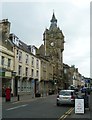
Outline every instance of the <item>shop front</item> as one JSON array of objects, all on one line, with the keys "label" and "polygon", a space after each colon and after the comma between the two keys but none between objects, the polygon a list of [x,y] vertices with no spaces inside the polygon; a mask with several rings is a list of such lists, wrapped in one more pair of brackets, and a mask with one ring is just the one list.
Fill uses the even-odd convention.
[{"label": "shop front", "polygon": [[2,72],[0,69],[0,78],[2,79],[0,79],[2,82],[1,81],[2,85],[2,96],[4,97],[5,96],[5,92],[6,88],[10,87],[11,89],[12,76],[12,72],[10,71],[6,71],[2,70]]}]

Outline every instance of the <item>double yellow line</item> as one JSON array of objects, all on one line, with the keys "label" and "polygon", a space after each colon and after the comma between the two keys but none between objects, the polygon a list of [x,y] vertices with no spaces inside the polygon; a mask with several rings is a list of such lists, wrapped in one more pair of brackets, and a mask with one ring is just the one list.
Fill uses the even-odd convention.
[{"label": "double yellow line", "polygon": [[71,114],[71,112],[75,109],[73,107],[71,108],[66,112],[65,111],[64,115],[63,115],[57,120],[64,120],[67,116]]}]

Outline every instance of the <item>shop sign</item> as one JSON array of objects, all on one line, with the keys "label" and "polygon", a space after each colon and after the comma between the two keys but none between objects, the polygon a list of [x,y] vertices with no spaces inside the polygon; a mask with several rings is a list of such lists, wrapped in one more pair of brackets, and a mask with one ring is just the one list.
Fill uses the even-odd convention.
[{"label": "shop sign", "polygon": [[75,113],[84,113],[84,99],[75,99]]},{"label": "shop sign", "polygon": [[6,71],[5,73],[5,77],[11,77],[11,72]]}]

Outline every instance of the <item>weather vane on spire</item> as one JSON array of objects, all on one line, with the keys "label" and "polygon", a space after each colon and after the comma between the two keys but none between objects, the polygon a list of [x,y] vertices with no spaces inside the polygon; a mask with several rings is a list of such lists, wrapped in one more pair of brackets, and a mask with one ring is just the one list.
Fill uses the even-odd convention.
[{"label": "weather vane on spire", "polygon": [[54,14],[54,10],[53,8],[53,12]]}]

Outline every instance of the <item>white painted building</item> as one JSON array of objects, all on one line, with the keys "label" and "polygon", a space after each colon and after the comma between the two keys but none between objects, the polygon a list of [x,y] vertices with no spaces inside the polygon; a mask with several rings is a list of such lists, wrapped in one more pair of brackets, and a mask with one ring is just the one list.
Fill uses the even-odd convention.
[{"label": "white painted building", "polygon": [[[14,87],[14,93],[15,95],[20,94],[28,94],[26,93],[30,94],[35,95],[35,94],[39,89],[40,73],[40,60],[37,56],[36,58],[35,51],[36,50],[31,48],[31,46],[29,46],[21,41],[20,39],[19,41],[19,38],[13,34],[10,34],[10,38],[14,45],[14,57],[15,55],[14,64],[14,71],[16,74],[15,79],[13,85],[14,85],[13,89]],[[32,49],[33,50],[33,54],[32,51]]]}]

